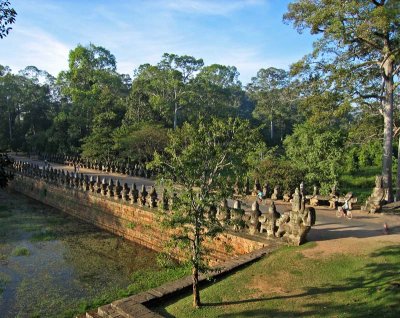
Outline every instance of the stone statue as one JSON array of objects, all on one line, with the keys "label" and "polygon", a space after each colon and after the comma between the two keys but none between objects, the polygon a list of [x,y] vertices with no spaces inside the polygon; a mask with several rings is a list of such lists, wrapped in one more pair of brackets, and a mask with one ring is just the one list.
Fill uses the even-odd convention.
[{"label": "stone statue", "polygon": [[289,191],[285,191],[285,192],[283,196],[283,201],[286,202],[290,202],[291,198],[291,195]]},{"label": "stone statue", "polygon": [[279,191],[279,186],[275,186],[274,189],[274,190],[271,196],[271,200],[278,200],[280,196]]},{"label": "stone statue", "polygon": [[90,189],[90,185],[89,176],[87,175],[86,174],[83,182],[83,191],[89,191]]},{"label": "stone statue", "polygon": [[130,188],[128,186],[126,182],[125,182],[122,189],[122,197],[124,201],[129,201],[130,199],[129,192],[130,194]]},{"label": "stone statue", "polygon": [[107,196],[107,188],[108,184],[105,178],[102,179],[101,188],[101,194],[105,196],[106,194]]},{"label": "stone statue", "polygon": [[260,225],[260,233],[263,233],[264,229],[267,233],[267,237],[275,237],[275,233],[277,229],[276,222],[276,220],[280,218],[280,214],[277,212],[276,207],[274,202],[272,201],[268,211],[268,213],[264,213],[259,217]]},{"label": "stone statue", "polygon": [[226,199],[224,199],[221,203],[217,210],[216,217],[222,226],[225,226],[226,224],[230,219],[230,210]]},{"label": "stone statue", "polygon": [[99,194],[100,193],[101,193],[102,186],[102,182],[100,180],[100,176],[97,176],[96,179],[95,188],[95,192]]},{"label": "stone statue", "polygon": [[382,208],[382,207],[386,202],[385,198],[386,200],[388,189],[383,188],[383,180],[382,176],[376,176],[375,181],[375,187],[372,192],[372,193],[367,199],[365,204],[366,205],[361,207],[362,210],[367,211],[370,213],[374,213],[379,212]]},{"label": "stone statue", "polygon": [[139,195],[139,202],[140,206],[145,206],[146,204],[146,198],[148,194],[147,190],[146,192],[146,188],[143,184],[140,192]]},{"label": "stone statue", "polygon": [[259,217],[261,216],[261,212],[259,208],[259,203],[258,205],[257,199],[252,205],[251,210],[249,224],[248,223],[249,228],[249,232],[250,234],[254,234],[257,232],[259,232],[260,226]]},{"label": "stone statue", "polygon": [[292,211],[296,212],[300,211],[301,207],[301,199],[299,191],[299,188],[296,188],[293,196],[292,203]]},{"label": "stone statue", "polygon": [[234,195],[238,196],[239,194],[240,196],[240,192],[239,181],[237,177],[234,185]]},{"label": "stone statue", "polygon": [[244,193],[244,195],[248,195],[250,192],[250,184],[249,179],[247,176],[246,179],[243,191]]},{"label": "stone statue", "polygon": [[262,191],[263,195],[263,199],[267,198],[269,196],[270,190],[269,184],[266,182],[263,187]]},{"label": "stone statue", "polygon": [[132,203],[137,203],[138,201],[139,195],[139,191],[138,191],[135,183],[133,183],[131,189],[130,194],[132,195],[130,195]]},{"label": "stone statue", "polygon": [[121,199],[122,197],[122,193],[121,193],[123,188],[118,178],[116,183],[115,190],[115,198],[117,199]]},{"label": "stone statue", "polygon": [[330,196],[329,203],[329,208],[332,209],[336,209],[339,195],[337,188],[337,186],[336,182],[335,182],[331,189],[331,193],[328,195]]},{"label": "stone statue", "polygon": [[301,195],[304,196],[304,184],[303,180],[300,184],[299,189]]},{"label": "stone statue", "polygon": [[260,190],[261,192],[261,186],[258,178],[256,178],[254,184],[252,194],[253,196],[257,196],[259,192]]},{"label": "stone statue", "polygon": [[110,182],[108,185],[107,192],[107,196],[111,198],[112,197],[114,197],[114,189],[115,187],[113,179],[111,177]]},{"label": "stone statue", "polygon": [[234,231],[238,231],[244,228],[244,223],[243,219],[242,219],[245,213],[243,209],[241,207],[241,203],[239,200],[235,200],[234,203],[233,209],[231,211],[231,216],[230,223],[232,226]]},{"label": "stone statue", "polygon": [[153,208],[157,207],[157,201],[158,203],[157,195],[158,197],[156,190],[154,186],[152,186],[147,200],[148,201],[147,203],[148,207]]}]

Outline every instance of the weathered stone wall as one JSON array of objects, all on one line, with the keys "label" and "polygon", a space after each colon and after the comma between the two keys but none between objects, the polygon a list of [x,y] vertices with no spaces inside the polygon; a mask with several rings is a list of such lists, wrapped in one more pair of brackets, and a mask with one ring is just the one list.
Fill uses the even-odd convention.
[{"label": "weathered stone wall", "polygon": [[[87,191],[85,192],[78,189],[64,187],[47,182],[43,180],[16,174],[14,180],[9,183],[11,188],[41,202],[54,207],[83,220],[91,223],[103,229],[157,251],[163,250],[164,244],[168,241],[169,233],[158,225],[159,221],[157,216],[153,210],[130,203],[117,198],[109,198],[99,194]],[[221,235],[207,244],[210,251],[211,263],[218,263],[226,260],[234,256],[244,254],[271,244],[269,241],[251,237],[243,233],[238,233],[230,232]]]}]

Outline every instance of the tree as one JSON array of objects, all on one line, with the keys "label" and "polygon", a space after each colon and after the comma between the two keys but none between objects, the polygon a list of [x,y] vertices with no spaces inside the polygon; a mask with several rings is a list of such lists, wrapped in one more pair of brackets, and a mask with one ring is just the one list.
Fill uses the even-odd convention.
[{"label": "tree", "polygon": [[251,82],[247,87],[247,92],[252,100],[255,101],[256,105],[253,114],[255,118],[264,122],[269,122],[270,126],[270,138],[273,143],[276,134],[275,132],[276,128],[280,130],[280,139],[282,140],[287,133],[291,131],[291,128],[298,118],[298,113],[294,103],[295,98],[291,96],[292,94],[291,84],[288,71],[271,67],[267,69],[261,69],[257,72],[257,76],[252,78]]},{"label": "tree", "polygon": [[35,139],[43,134],[50,126],[53,118],[57,111],[57,102],[53,100],[50,83],[45,81],[41,82],[38,78],[39,74],[51,81],[52,77],[47,73],[31,66],[22,71],[17,75],[13,74],[7,67],[2,67],[0,74],[0,147],[4,149],[21,149],[25,151],[42,151],[45,149],[32,149],[31,145],[35,143]]},{"label": "tree", "polygon": [[90,134],[83,139],[83,143],[81,147],[82,151],[82,156],[89,159],[94,160],[109,161],[115,157],[113,153],[113,142],[112,135],[114,130],[120,122],[120,120],[114,112],[110,111],[105,111],[95,116],[93,122],[93,126],[91,134]]},{"label": "tree", "polygon": [[395,86],[394,81],[400,70],[400,2],[396,0],[373,0],[367,1],[345,0],[300,0],[289,5],[289,11],[284,16],[285,21],[292,22],[300,32],[306,28],[310,29],[311,34],[319,34],[320,38],[315,42],[313,53],[303,59],[296,67],[302,70],[308,71],[313,67],[326,81],[325,88],[333,90],[342,90],[346,91],[351,102],[368,103],[372,100],[378,100],[384,120],[383,139],[383,154],[382,173],[385,186],[389,189],[389,201],[392,201],[392,154],[394,94]]},{"label": "tree", "polygon": [[305,173],[306,183],[320,185],[323,192],[327,193],[332,185],[337,181],[342,168],[341,161],[343,157],[344,136],[343,131],[335,128],[331,129],[321,128],[307,122],[296,126],[292,135],[285,138],[284,143],[286,154],[293,164],[298,168]]},{"label": "tree", "polygon": [[187,107],[186,118],[191,120],[195,117],[201,116],[208,117],[216,116],[221,118],[223,117],[227,118],[237,114],[243,97],[242,84],[238,79],[239,73],[235,66],[228,66],[217,64],[211,64],[213,65],[203,67],[198,73],[191,83],[192,91],[190,102],[190,107]]},{"label": "tree", "polygon": [[113,131],[113,139],[114,143],[113,148],[120,158],[126,158],[131,161],[138,162],[136,161],[146,162],[152,160],[154,152],[162,152],[167,145],[168,141],[167,134],[167,129],[156,123],[144,122],[136,125],[126,126],[124,125]]},{"label": "tree", "polygon": [[6,153],[1,153],[0,151],[0,188],[2,188],[6,187],[9,180],[13,178],[13,173],[9,171],[12,171],[13,159],[9,158]]},{"label": "tree", "polygon": [[163,70],[164,78],[164,84],[167,85],[171,102],[173,106],[173,126],[175,130],[177,127],[178,112],[185,106],[185,98],[187,99],[190,92],[187,88],[195,73],[203,67],[204,63],[202,59],[195,59],[194,57],[185,55],[180,56],[173,54],[164,53],[161,61],[158,65],[159,69]]},{"label": "tree", "polygon": [[114,56],[106,49],[102,47],[91,44],[86,47],[79,45],[69,53],[69,70],[61,72],[58,77],[58,82],[61,87],[61,93],[65,100],[65,104],[70,106],[65,108],[65,112],[68,116],[69,127],[67,132],[72,146],[77,150],[81,145],[83,139],[91,134],[93,127],[95,117],[105,112],[112,112],[116,114],[118,118],[123,116],[125,106],[123,102],[128,93],[129,80],[116,72],[116,61]]},{"label": "tree", "polygon": [[1,0],[0,3],[0,39],[2,39],[7,36],[12,28],[8,25],[15,23],[15,19],[17,15],[17,14],[15,10],[16,9],[10,8],[10,1],[6,0]]},{"label": "tree", "polygon": [[[228,181],[245,173],[247,164],[245,160],[251,151],[255,142],[255,135],[250,128],[248,122],[230,118],[226,120],[217,119],[207,120],[201,118],[197,123],[192,125],[187,123],[168,134],[169,144],[163,153],[157,153],[150,167],[160,169],[160,175],[165,181],[169,181],[179,185],[179,190],[177,195],[173,197],[173,209],[170,214],[165,214],[163,224],[176,231],[172,239],[180,242],[179,247],[188,253],[184,255],[189,255],[192,268],[193,288],[193,305],[198,308],[201,304],[198,286],[198,279],[199,271],[203,271],[206,267],[204,263],[204,248],[203,241],[208,237],[214,237],[223,230],[212,212],[218,203],[232,193],[232,182]],[[169,195],[173,195],[174,190],[170,190]]]}]

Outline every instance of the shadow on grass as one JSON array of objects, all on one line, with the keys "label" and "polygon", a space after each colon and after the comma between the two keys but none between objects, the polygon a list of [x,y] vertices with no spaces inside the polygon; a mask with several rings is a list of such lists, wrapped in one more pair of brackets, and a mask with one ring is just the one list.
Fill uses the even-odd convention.
[{"label": "shadow on grass", "polygon": [[[354,270],[354,275],[337,284],[331,284],[321,287],[308,287],[300,294],[247,299],[203,304],[203,307],[211,309],[203,313],[210,317],[232,318],[237,317],[273,317],[277,318],[296,317],[352,317],[356,318],[369,317],[391,318],[400,317],[400,268],[400,245],[393,245],[377,250],[369,255],[371,262],[365,265],[360,269]],[[166,317],[175,317],[166,311],[165,306],[176,302],[179,298],[175,298],[157,308],[157,312]],[[310,298],[303,306],[299,305],[300,309],[293,310],[290,303],[304,297]],[[268,308],[268,301],[279,300],[286,300],[276,308]],[[241,310],[237,307],[230,309],[228,307],[243,304],[253,304],[250,309]],[[210,308],[225,307],[222,312]],[[191,307],[186,316],[190,316]],[[332,302],[325,300],[331,298]],[[194,316],[199,317],[196,312]],[[335,302],[335,298],[340,300]]]}]

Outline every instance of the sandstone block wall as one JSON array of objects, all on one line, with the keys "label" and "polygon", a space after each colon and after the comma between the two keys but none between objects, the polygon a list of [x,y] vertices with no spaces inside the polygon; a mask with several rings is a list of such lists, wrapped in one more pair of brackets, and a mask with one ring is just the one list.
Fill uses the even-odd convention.
[{"label": "sandstone block wall", "polygon": [[[108,198],[104,196],[89,192],[84,192],[77,189],[73,189],[49,183],[42,180],[29,177],[17,174],[14,180],[10,182],[10,187],[15,190],[43,203],[56,208],[78,218],[91,223],[98,227],[157,251],[162,251],[169,237],[168,231],[159,227],[159,220],[154,210],[124,201],[120,199]],[[248,253],[257,249],[268,246],[268,241],[256,240],[243,234],[228,232],[219,236],[212,241],[206,242],[206,245],[210,252],[211,263],[219,263],[235,256]]]}]

